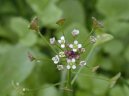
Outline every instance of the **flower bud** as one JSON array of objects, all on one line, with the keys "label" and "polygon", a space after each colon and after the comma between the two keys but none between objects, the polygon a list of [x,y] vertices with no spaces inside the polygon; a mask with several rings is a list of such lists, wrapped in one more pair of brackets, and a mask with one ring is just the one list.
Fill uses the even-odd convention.
[{"label": "flower bud", "polygon": [[64,18],[62,19],[61,19],[56,22],[56,24],[60,25],[60,26],[64,24],[65,20]]},{"label": "flower bud", "polygon": [[94,17],[92,17],[93,23],[93,27],[94,29],[103,28],[104,26],[103,22],[99,21]]},{"label": "flower bud", "polygon": [[34,17],[31,22],[29,26],[30,29],[35,31],[38,32],[39,32],[38,19],[37,17]]},{"label": "flower bud", "polygon": [[72,35],[75,36],[77,36],[79,34],[79,30],[75,29],[72,31]]},{"label": "flower bud", "polygon": [[50,39],[50,44],[55,44],[55,37],[51,38]]}]

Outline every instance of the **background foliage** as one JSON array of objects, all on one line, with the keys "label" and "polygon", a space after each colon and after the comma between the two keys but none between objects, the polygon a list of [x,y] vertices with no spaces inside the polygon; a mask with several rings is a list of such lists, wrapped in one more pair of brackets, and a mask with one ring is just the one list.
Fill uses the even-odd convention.
[{"label": "background foliage", "polygon": [[[91,29],[91,17],[93,16],[100,20],[104,21],[104,32],[112,34],[115,38],[111,41],[100,46],[95,50],[93,55],[88,64],[91,67],[99,65],[100,67],[97,73],[92,73],[86,68],[81,72],[85,74],[83,75],[80,74],[74,87],[75,91],[73,95],[78,96],[129,96],[129,50],[129,37],[129,0],[0,0],[0,96],[19,96],[22,87],[33,89],[38,88],[38,89],[31,91],[31,90],[24,95],[29,96],[59,96],[58,87],[53,87],[52,85],[60,81],[60,72],[56,69],[55,65],[51,62],[51,58],[54,54],[44,41],[34,32],[29,30],[28,27],[30,21],[34,16],[38,16],[40,20],[40,29],[43,35],[48,39],[53,36],[59,37],[61,33],[57,31],[58,26],[54,23],[61,18],[66,18],[66,24],[62,29],[69,34],[73,28],[78,28],[82,35],[78,38],[84,42],[82,38],[85,38]],[[119,72],[121,72],[121,76],[115,86],[109,89],[109,85],[113,83],[105,80],[112,77]],[[36,57],[42,58],[41,62],[31,63],[26,54],[30,52]],[[16,82],[20,82],[21,88],[13,87],[12,85],[12,81]],[[51,87],[43,89],[41,88],[49,85]]]}]

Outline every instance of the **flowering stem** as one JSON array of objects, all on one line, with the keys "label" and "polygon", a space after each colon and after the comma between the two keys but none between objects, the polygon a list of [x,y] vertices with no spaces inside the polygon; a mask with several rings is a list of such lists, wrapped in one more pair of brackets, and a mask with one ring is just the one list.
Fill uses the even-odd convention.
[{"label": "flowering stem", "polygon": [[[75,76],[73,78],[71,82],[71,85],[73,85],[79,74],[83,68],[83,66],[81,67],[80,68],[77,72]],[[86,59],[87,63],[89,59],[90,58],[93,51],[95,47],[95,44],[90,51]]]},{"label": "flowering stem", "polygon": [[67,72],[67,78],[66,91],[64,96],[72,96],[72,92],[71,79],[71,70],[70,68]]},{"label": "flowering stem", "polygon": [[57,54],[57,53],[49,43],[46,39],[41,33],[40,31],[38,32],[40,36],[47,44],[53,51]]},{"label": "flowering stem", "polygon": [[84,46],[84,49],[86,47],[88,38],[90,37],[88,36],[92,36],[90,35],[94,32],[94,28],[92,28],[91,31],[87,37],[86,41],[84,42],[86,42]]},{"label": "flowering stem", "polygon": [[71,69],[68,70],[67,79],[67,88],[70,89],[71,89]]}]

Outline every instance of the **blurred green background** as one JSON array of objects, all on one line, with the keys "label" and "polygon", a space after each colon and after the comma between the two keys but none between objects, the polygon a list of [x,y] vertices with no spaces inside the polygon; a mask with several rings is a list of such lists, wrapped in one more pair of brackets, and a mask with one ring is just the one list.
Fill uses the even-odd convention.
[{"label": "blurred green background", "polygon": [[[49,47],[37,34],[37,33],[30,30],[28,28],[29,23],[34,16],[38,16],[40,23],[40,29],[43,35],[49,40],[50,37],[54,36],[58,37],[61,32],[57,32],[57,28],[56,21],[62,18],[66,18],[66,25],[62,28],[66,32],[71,32],[74,28],[78,28],[82,33],[90,33],[92,21],[91,17],[93,16],[100,20],[104,21],[104,26],[103,31],[113,35],[114,39],[102,45],[97,47],[88,65],[92,67],[92,66],[101,65],[96,74],[91,74],[85,67],[82,73],[86,73],[85,77],[80,74],[74,86],[74,96],[129,96],[129,36],[129,0],[0,0],[0,96],[17,96],[22,95],[22,88],[36,89],[25,93],[24,96],[59,96],[59,92],[58,87],[60,86],[54,87],[51,85],[60,82],[61,72],[57,70],[55,65],[51,62],[51,58],[54,54]],[[121,76],[115,86],[109,89],[109,82],[103,79],[111,78],[119,72],[121,72]],[[39,62],[30,62],[27,53],[31,52],[35,57],[44,59]],[[18,86],[14,86],[11,81],[15,82],[19,82],[21,84]],[[52,86],[48,88],[41,88],[48,85]]]}]

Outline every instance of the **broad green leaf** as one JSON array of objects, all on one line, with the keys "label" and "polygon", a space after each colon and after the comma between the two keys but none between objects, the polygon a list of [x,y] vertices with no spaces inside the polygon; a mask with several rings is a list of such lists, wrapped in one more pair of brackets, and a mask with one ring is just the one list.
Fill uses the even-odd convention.
[{"label": "broad green leaf", "polygon": [[[4,26],[0,26],[0,37],[5,38],[5,40],[7,40],[11,41],[16,42],[18,38],[17,36],[18,35],[13,32],[8,28]],[[14,39],[14,37],[15,37],[15,38]]]},{"label": "broad green leaf", "polygon": [[16,13],[16,11],[15,6],[12,4],[13,3],[8,0],[3,0],[5,1],[1,1],[0,6],[0,14],[15,13]]},{"label": "broad green leaf", "polygon": [[1,42],[0,45],[0,56],[10,49],[11,47],[12,49],[12,45],[5,42]]},{"label": "broad green leaf", "polygon": [[39,93],[38,91],[38,96],[59,96],[59,93],[56,88],[51,85],[44,85],[43,87],[42,85],[43,89],[40,89]]},{"label": "broad green leaf", "polygon": [[129,26],[128,28],[129,24],[128,22],[120,22],[122,21],[115,20],[111,18],[107,19],[104,20],[105,28],[106,31],[110,31],[115,37],[125,38],[129,33],[128,30],[129,32]]},{"label": "broad green leaf", "polygon": [[66,21],[68,21],[67,25],[68,24],[72,23],[71,22],[75,23],[74,22],[82,24],[86,23],[85,22],[85,15],[83,7],[79,1],[77,0],[62,0],[59,2],[59,6],[63,11],[63,18],[66,18]]},{"label": "broad green leaf", "polygon": [[35,0],[27,0],[28,2],[28,3],[36,13],[36,14],[40,19],[43,26],[48,26],[55,27],[56,26],[55,22],[61,18],[62,12],[57,6],[56,3],[57,0],[37,0],[39,1]]},{"label": "broad green leaf", "polygon": [[11,18],[10,22],[10,26],[13,31],[19,36],[19,43],[20,43],[26,46],[33,46],[37,41],[37,37],[36,33],[32,31],[32,32],[29,30],[28,25],[29,27],[29,22],[26,20],[22,18],[18,17],[13,17],[15,18]]},{"label": "broad green leaf", "polygon": [[112,40],[114,41],[111,41],[104,45],[104,51],[114,56],[114,55],[118,55],[119,54],[123,51],[124,47],[123,43],[121,41],[117,40]]},{"label": "broad green leaf", "polygon": [[101,57],[99,61],[98,59],[98,64],[100,64],[102,69],[106,70],[110,70],[114,68],[112,68],[113,66],[113,64],[111,60],[109,59],[111,58],[103,58]]},{"label": "broad green leaf", "polygon": [[92,94],[92,93],[96,95],[94,96],[100,96],[106,92],[108,88],[109,82],[106,80],[109,80],[105,77],[101,75],[98,75],[92,74],[87,71],[85,71],[89,69],[87,69],[82,72],[84,73],[82,74],[81,72],[78,76],[78,77],[77,81],[80,88],[83,89],[91,94]]},{"label": "broad green leaf", "polygon": [[112,88],[109,94],[111,94],[108,96],[127,96],[125,95],[124,94],[123,88],[119,86],[114,86],[116,87]]},{"label": "broad green leaf", "polygon": [[125,50],[124,55],[128,62],[129,62],[129,45]]},{"label": "broad green leaf", "polygon": [[92,96],[92,94],[90,92],[86,91],[77,90],[76,93],[76,95],[74,96]]},{"label": "broad green leaf", "polygon": [[109,18],[114,18],[117,19],[115,18],[129,19],[129,11],[128,13],[129,7],[129,0],[98,0],[97,7],[98,11],[104,15]]},{"label": "broad green leaf", "polygon": [[98,34],[97,36],[97,40],[95,44],[95,46],[102,44],[113,39],[113,36],[109,34],[105,33],[101,33],[103,34]]},{"label": "broad green leaf", "polygon": [[125,85],[124,87],[123,85],[124,92],[126,96],[128,96],[129,94],[129,87]]},{"label": "broad green leaf", "polygon": [[0,61],[0,86],[1,84],[0,88],[0,90],[1,88],[0,93],[4,93],[6,94],[8,90],[6,90],[12,88],[12,81],[17,82],[21,82],[27,78],[31,72],[34,66],[34,64],[32,64],[32,61],[31,63],[27,56],[27,52],[29,51],[28,48],[21,46],[13,46],[15,47],[11,48],[5,53],[1,56]]}]

